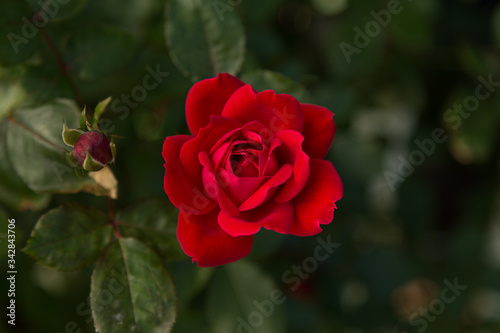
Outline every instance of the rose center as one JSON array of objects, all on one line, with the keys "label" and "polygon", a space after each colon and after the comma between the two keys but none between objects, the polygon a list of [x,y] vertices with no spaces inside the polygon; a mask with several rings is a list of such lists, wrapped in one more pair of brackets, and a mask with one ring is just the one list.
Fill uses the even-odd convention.
[{"label": "rose center", "polygon": [[263,146],[259,144],[247,143],[242,143],[238,144],[234,144],[229,160],[232,172],[237,176],[242,177],[253,177],[258,176],[259,172],[258,171],[259,161],[258,154],[263,150]]},{"label": "rose center", "polygon": [[231,167],[233,172],[236,172],[237,168],[241,165],[245,165],[247,162],[246,157],[240,154],[234,154],[236,155],[232,155],[230,158]]}]

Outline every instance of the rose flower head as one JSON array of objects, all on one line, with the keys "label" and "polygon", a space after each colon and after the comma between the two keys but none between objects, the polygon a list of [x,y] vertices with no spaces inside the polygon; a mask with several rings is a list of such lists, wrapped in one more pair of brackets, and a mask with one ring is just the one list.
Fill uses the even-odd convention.
[{"label": "rose flower head", "polygon": [[253,236],[261,227],[281,233],[302,236],[316,235],[322,231],[321,225],[332,222],[336,202],[343,196],[343,187],[339,176],[331,162],[324,160],[333,139],[336,128],[332,112],[324,107],[300,103],[292,96],[285,94],[276,94],[271,90],[256,92],[251,86],[228,74],[220,74],[216,77],[203,80],[195,84],[188,93],[186,104],[186,118],[191,135],[176,135],[165,138],[163,149],[165,167],[164,188],[171,202],[180,210],[178,218],[177,237],[184,252],[202,267],[216,266],[236,261],[249,254],[252,248]]}]

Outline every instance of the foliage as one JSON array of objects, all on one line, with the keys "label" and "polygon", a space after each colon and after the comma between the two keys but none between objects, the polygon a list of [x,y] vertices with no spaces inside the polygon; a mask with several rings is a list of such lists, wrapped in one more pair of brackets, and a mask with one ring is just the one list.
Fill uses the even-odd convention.
[{"label": "foliage", "polygon": [[[500,213],[499,208],[500,38],[500,3],[486,0],[465,1],[257,0],[167,0],[121,1],[3,0],[0,5],[0,208],[0,243],[6,248],[8,218],[16,221],[16,262],[16,327],[3,323],[6,332],[95,332],[124,332],[133,329],[146,332],[222,332],[246,331],[263,332],[415,332],[425,327],[426,332],[500,332]],[[329,155],[344,182],[345,193],[337,208],[335,220],[319,236],[306,238],[259,233],[249,259],[214,269],[199,268],[186,259],[175,237],[177,214],[164,193],[162,147],[165,136],[188,133],[183,110],[187,92],[194,81],[213,76],[218,72],[233,73],[259,90],[269,89],[291,94],[303,102],[326,106],[334,112],[338,131]],[[79,120],[85,106],[93,126],[116,138],[116,162],[101,176],[73,169],[64,156],[72,149],[62,141],[63,122],[69,129],[86,128]],[[441,301],[441,292],[456,279],[468,288],[451,303]],[[420,312],[438,299],[446,306],[442,311]],[[7,251],[1,251],[2,267],[7,267]],[[338,244],[333,250],[321,245],[330,242]]]}]

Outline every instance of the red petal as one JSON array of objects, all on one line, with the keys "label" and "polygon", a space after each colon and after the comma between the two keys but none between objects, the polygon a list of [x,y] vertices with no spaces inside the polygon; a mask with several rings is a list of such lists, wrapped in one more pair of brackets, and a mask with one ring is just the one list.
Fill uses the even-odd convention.
[{"label": "red petal", "polygon": [[201,267],[208,267],[217,266],[233,262],[242,258],[249,254],[251,250],[253,241],[253,236],[232,237],[223,231],[217,222],[218,210],[214,210],[206,215],[192,215],[181,212],[179,214],[177,230],[177,237],[184,252],[189,256]]},{"label": "red petal", "polygon": [[206,191],[212,198],[216,198],[221,209],[229,212],[235,215],[239,214],[238,208],[236,206],[228,197],[220,185],[214,174],[208,155],[205,151],[199,152],[199,159],[201,164],[203,165],[202,176],[204,187]]},{"label": "red petal", "polygon": [[293,173],[281,191],[275,196],[273,200],[282,203],[287,202],[291,200],[303,189],[307,182],[310,176],[309,162],[309,158],[304,152],[300,151],[298,155],[297,159],[294,165]]},{"label": "red petal", "polygon": [[204,195],[204,190],[201,184],[196,184],[184,174],[179,161],[180,148],[193,137],[185,135],[168,136],[163,145],[163,156],[165,160],[165,168],[164,187],[165,191],[173,205],[181,210],[197,214],[204,214],[210,211],[216,206],[216,202]]},{"label": "red petal", "polygon": [[302,145],[304,151],[309,157],[323,159],[326,155],[329,149],[335,134],[336,129],[336,125],[333,119],[333,113],[325,107],[307,104],[301,104],[304,115],[304,126],[301,134],[304,136],[304,141]]},{"label": "red petal", "polygon": [[220,115],[224,106],[227,101],[236,90],[246,84],[230,74],[225,73],[213,78],[207,79],[197,82],[189,91],[186,101],[186,118],[189,129],[194,136],[198,133],[199,129],[203,128],[209,124],[211,115]]},{"label": "red petal", "polygon": [[293,165],[293,172],[290,178],[288,179],[283,188],[273,199],[277,202],[283,203],[292,200],[304,187],[309,177],[310,172],[309,167],[309,158],[302,150],[303,137],[299,132],[291,130],[287,130],[276,133],[275,138],[279,138],[283,144],[275,148],[274,152],[279,163],[289,163]]},{"label": "red petal", "polygon": [[252,235],[258,232],[261,227],[261,223],[255,223],[247,222],[243,221],[237,217],[232,216],[228,213],[222,210],[221,210],[218,216],[218,223],[222,230],[232,236],[243,236]]},{"label": "red petal", "polygon": [[251,235],[257,233],[261,227],[281,233],[288,234],[292,226],[294,219],[294,212],[292,204],[288,203],[284,204],[270,202],[267,204],[248,212],[243,212],[237,217],[231,215],[223,211],[219,212],[218,222],[222,229],[230,235],[237,236]]},{"label": "red petal", "polygon": [[258,121],[273,131],[276,132],[287,129],[293,129],[300,132],[303,128],[304,118],[300,104],[294,97],[284,94],[280,94],[276,95],[272,90],[267,90],[256,94],[250,85],[245,85],[236,91],[229,99],[223,107],[222,115],[233,118],[243,123],[247,123],[251,121]]},{"label": "red petal", "polygon": [[250,197],[254,193],[258,190],[262,183],[267,182],[265,181],[271,177],[238,177],[230,173],[225,170],[219,170],[219,183],[222,189],[236,206],[238,206]]},{"label": "red petal", "polygon": [[292,173],[293,167],[289,164],[285,164],[265,183],[252,195],[240,205],[239,210],[241,211],[245,211],[256,208],[270,198],[273,193],[274,189],[285,182],[289,179]]},{"label": "red petal", "polygon": [[333,212],[336,207],[335,202],[341,199],[343,195],[343,186],[339,176],[331,162],[317,159],[310,159],[310,166],[311,173],[308,182],[304,188],[293,200],[295,215],[295,221],[291,229],[290,233],[298,236],[307,236],[314,235],[321,232],[320,224],[327,224],[331,222],[333,218]]},{"label": "red petal", "polygon": [[240,127],[242,125],[233,119],[219,116],[212,116],[210,123],[207,127],[201,129],[196,137],[185,144],[182,148],[180,154],[180,162],[186,176],[188,178],[201,187],[202,181],[202,169],[198,159],[198,155],[200,151],[210,151],[219,141],[223,137],[228,133]]}]

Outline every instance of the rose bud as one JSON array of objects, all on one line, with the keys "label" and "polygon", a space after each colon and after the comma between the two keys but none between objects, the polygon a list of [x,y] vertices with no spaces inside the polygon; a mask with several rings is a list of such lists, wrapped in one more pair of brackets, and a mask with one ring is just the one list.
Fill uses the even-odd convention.
[{"label": "rose bud", "polygon": [[80,135],[80,136],[74,145],[73,156],[81,167],[89,171],[97,171],[103,168],[107,164],[113,161],[114,157],[112,151],[112,144],[106,134],[95,132],[86,132]]}]

